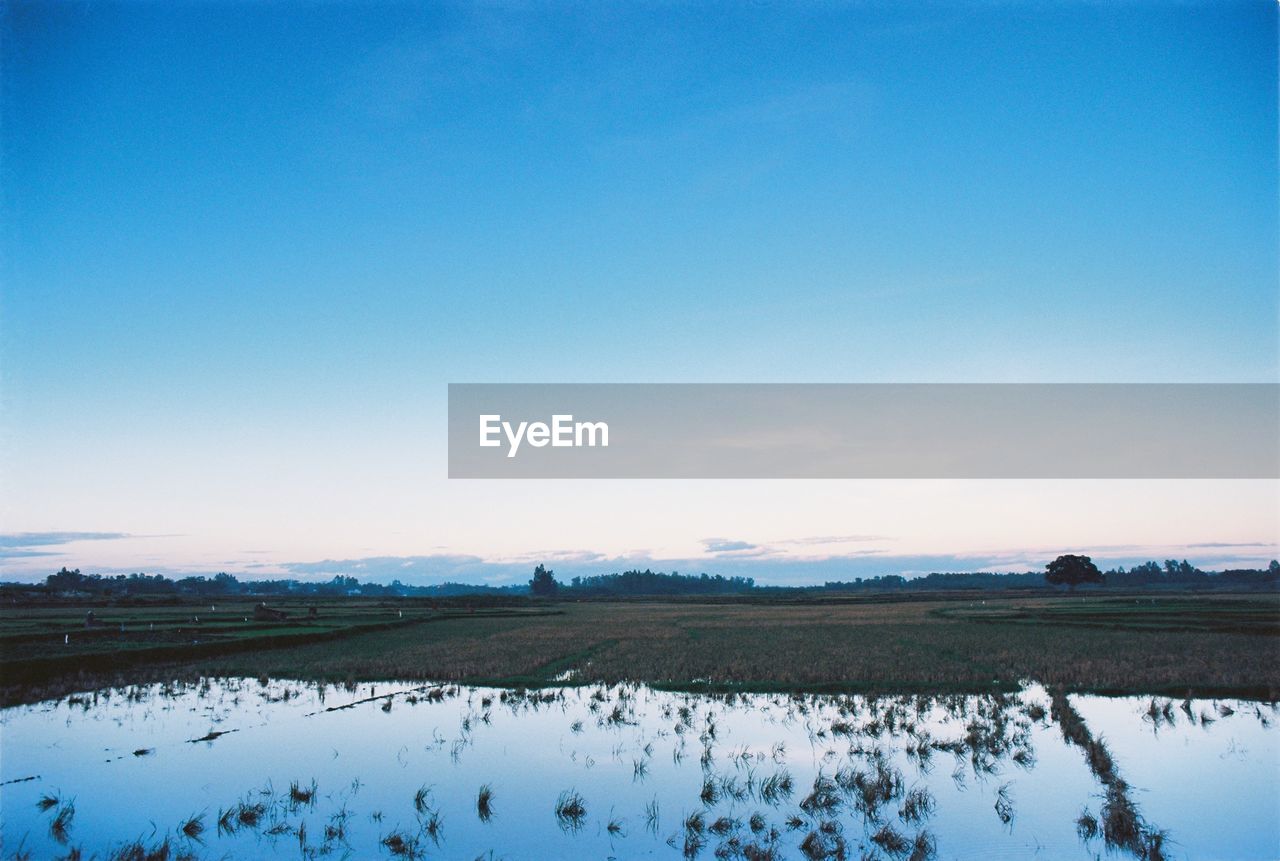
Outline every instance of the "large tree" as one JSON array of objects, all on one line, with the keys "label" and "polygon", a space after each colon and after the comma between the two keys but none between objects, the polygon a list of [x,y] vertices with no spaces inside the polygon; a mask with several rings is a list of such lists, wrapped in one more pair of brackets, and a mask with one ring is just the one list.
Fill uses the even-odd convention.
[{"label": "large tree", "polygon": [[555,596],[560,584],[555,580],[553,571],[547,569],[540,563],[535,570],[530,585],[531,592],[534,596],[545,597]]},{"label": "large tree", "polygon": [[1052,562],[1047,564],[1046,581],[1052,585],[1067,585],[1070,590],[1080,583],[1104,583],[1104,578],[1101,572],[1088,556],[1067,554],[1060,556]]}]

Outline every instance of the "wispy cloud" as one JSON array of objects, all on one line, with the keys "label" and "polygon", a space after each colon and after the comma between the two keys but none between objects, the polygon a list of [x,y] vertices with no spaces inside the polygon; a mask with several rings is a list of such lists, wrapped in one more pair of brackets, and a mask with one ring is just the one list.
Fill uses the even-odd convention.
[{"label": "wispy cloud", "polygon": [[1274,542],[1203,542],[1184,545],[1187,549],[1239,548],[1275,548]]},{"label": "wispy cloud", "polygon": [[864,535],[855,534],[851,535],[815,536],[780,540],[771,543],[779,545],[816,546],[823,545],[833,545],[855,543],[865,543],[889,540],[888,536],[876,535]]},{"label": "wispy cloud", "polygon": [[708,538],[701,541],[707,552],[715,554],[730,553],[736,553],[744,551],[757,551],[761,549],[759,545],[739,540],[732,540],[720,538]]},{"label": "wispy cloud", "polygon": [[602,553],[586,550],[548,550],[521,554],[512,558],[508,561],[515,563],[570,563],[585,564],[603,562],[610,558]]},{"label": "wispy cloud", "polygon": [[53,531],[55,532],[34,532],[0,533],[0,559],[9,559],[54,556],[60,554],[58,548],[75,542],[113,540],[133,537],[127,533],[103,532]]},{"label": "wispy cloud", "polygon": [[387,582],[394,580],[415,584],[448,582],[497,583],[513,582],[519,578],[528,579],[533,565],[523,562],[490,562],[478,556],[462,554],[432,554],[409,556],[378,556],[282,563],[280,567],[286,575],[306,580],[322,580],[341,575],[354,576],[364,581]]},{"label": "wispy cloud", "polygon": [[34,532],[0,533],[0,547],[36,547],[60,545],[78,541],[111,540],[132,537],[129,533],[109,532],[88,532],[59,531],[55,532]]},{"label": "wispy cloud", "polygon": [[874,549],[839,549],[844,545],[863,544],[885,540],[883,536],[855,534],[799,537],[759,543],[717,537],[702,539],[703,550],[713,558],[782,558],[798,561],[805,558],[825,559],[832,558],[846,558],[879,555],[885,551]]}]

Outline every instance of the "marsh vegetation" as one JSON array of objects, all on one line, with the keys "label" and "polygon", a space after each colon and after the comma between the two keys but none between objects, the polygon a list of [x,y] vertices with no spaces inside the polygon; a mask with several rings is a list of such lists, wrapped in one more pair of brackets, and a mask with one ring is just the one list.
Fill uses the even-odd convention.
[{"label": "marsh vegetation", "polygon": [[[532,690],[389,682],[344,685],[229,678],[109,689],[3,710],[4,732],[27,740],[21,748],[6,747],[3,763],[4,857],[212,858],[221,857],[628,857],[783,859],[866,858],[901,859],[1041,854],[1047,857],[1272,857],[1280,832],[1268,815],[1277,793],[1276,706],[1258,701],[1086,696],[1031,685],[1014,692],[878,695],[679,693],[632,684]],[[153,755],[133,757],[143,737]]]},{"label": "marsh vegetation", "polygon": [[[383,679],[438,680],[505,687],[629,683],[703,691],[949,692],[1014,691],[1027,679],[1072,692],[1146,693],[1173,696],[1280,698],[1280,596],[1255,594],[1005,597],[969,594],[944,597],[864,597],[787,603],[728,600],[716,602],[550,602],[536,609],[468,608],[372,602],[322,604],[315,618],[275,625],[242,621],[247,607],[217,606],[226,641],[208,641],[214,632],[194,629],[191,608],[99,607],[103,630],[83,630],[83,610],[11,607],[0,610],[3,674],[0,696],[6,704],[29,702],[105,685],[209,676],[285,677],[340,684]],[[152,624],[169,636],[200,640],[194,644],[145,645]]]}]

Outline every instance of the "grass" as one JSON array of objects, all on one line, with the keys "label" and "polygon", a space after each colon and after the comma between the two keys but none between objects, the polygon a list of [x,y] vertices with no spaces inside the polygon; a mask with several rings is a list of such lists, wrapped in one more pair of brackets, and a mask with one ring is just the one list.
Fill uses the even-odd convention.
[{"label": "grass", "polygon": [[393,856],[413,859],[424,858],[424,852],[415,836],[401,831],[394,831],[382,838],[381,843]]},{"label": "grass", "polygon": [[1134,595],[1122,597],[1104,597],[1040,599],[1015,603],[997,600],[975,606],[946,608],[935,611],[938,616],[1008,624],[1056,625],[1061,626],[1119,628],[1136,631],[1188,631],[1280,635],[1280,616],[1276,611],[1276,603],[1271,596],[1232,597],[1228,600],[1209,600],[1206,596],[1186,595],[1162,596]]},{"label": "grass", "polygon": [[801,809],[811,816],[829,815],[835,812],[842,804],[839,785],[829,778],[819,775],[814,782],[812,790],[800,803]]},{"label": "grass", "polygon": [[772,774],[761,782],[759,789],[760,799],[767,804],[774,806],[791,797],[794,788],[793,779],[789,772],[784,770]]},{"label": "grass", "polygon": [[257,827],[267,810],[266,806],[260,802],[252,803],[245,801],[241,801],[237,807],[235,813],[236,821],[241,825],[251,828]]},{"label": "grass", "polygon": [[885,824],[869,838],[884,851],[891,855],[898,856],[905,854],[911,847],[911,843],[899,832],[889,824]]},{"label": "grass", "polygon": [[1004,783],[997,790],[994,808],[1000,821],[1007,826],[1012,822],[1015,814],[1015,809],[1010,794],[1010,783]]},{"label": "grass", "polygon": [[845,843],[841,835],[820,828],[809,832],[800,845],[800,849],[803,855],[811,861],[820,861],[820,859],[845,859],[847,855]]},{"label": "grass", "polygon": [[[876,697],[781,695],[751,699],[730,693],[690,697],[664,697],[650,706],[627,685],[572,693],[557,689],[477,693],[450,685],[440,697],[455,698],[468,709],[462,725],[484,733],[484,715],[509,708],[516,714],[548,708],[559,726],[573,717],[572,702],[589,710],[604,729],[616,705],[646,731],[617,744],[612,758],[623,781],[630,749],[650,758],[661,743],[684,744],[683,734],[715,748],[717,769],[693,779],[694,763],[688,762],[690,779],[670,801],[686,805],[666,843],[692,856],[755,859],[791,857],[797,845],[803,856],[813,858],[927,859],[937,857],[937,844],[926,826],[939,803],[923,785],[912,786],[904,777],[902,755],[913,746],[955,756],[957,768],[984,784],[990,774],[998,775],[982,794],[1004,824],[1014,824],[1014,782],[1005,779],[1037,724],[1057,729],[1102,785],[1100,804],[1070,817],[1081,838],[1089,855],[1105,851],[1156,861],[1166,854],[1171,836],[1145,822],[1106,743],[1060,690],[1032,694],[937,695]],[[334,793],[317,794],[316,783],[295,781],[278,789],[269,781],[217,815],[218,838],[239,832],[246,841],[294,835],[302,857],[375,857],[379,852],[400,857],[465,857],[441,838],[433,789],[405,787],[387,814],[395,829],[377,828],[374,846],[348,845],[346,800],[332,816],[290,822],[301,804],[334,802]],[[803,726],[821,763],[812,783],[798,784],[785,769],[787,747],[763,738],[750,745],[740,743],[730,710],[763,706],[771,724]],[[640,821],[610,807],[592,829],[621,844],[638,821],[657,838],[659,797],[654,795]],[[556,800],[555,819],[571,838],[587,825],[587,804],[576,790],[568,789]],[[489,783],[467,789],[465,773],[437,790],[443,798],[473,798],[483,820],[496,795]],[[177,826],[176,858],[200,848],[182,839],[201,837],[204,812]],[[42,789],[43,822],[71,803],[62,791]],[[1141,720],[1174,713],[1176,702],[1153,698],[1140,701]],[[1205,710],[1222,716],[1225,703],[1193,704],[1177,712],[1201,721]],[[793,795],[798,799],[783,809],[755,807]],[[703,778],[720,808],[700,803]],[[659,725],[648,724],[649,708],[661,712]],[[514,798],[508,801],[517,828],[521,819]],[[255,681],[237,682],[242,690],[254,690]],[[1028,792],[1023,802],[1035,806],[1039,800]],[[372,811],[369,820],[380,824],[383,813]],[[323,833],[323,845],[307,842]],[[944,833],[956,822],[946,816]],[[361,782],[351,782],[353,798]]]},{"label": "grass", "polygon": [[486,783],[480,787],[477,798],[477,811],[479,818],[482,822],[489,822],[493,815],[492,802],[493,804],[494,793],[490,784]]},{"label": "grass", "polygon": [[193,815],[180,825],[178,830],[185,836],[193,840],[199,840],[205,829],[203,822],[203,815]]},{"label": "grass", "polygon": [[931,834],[925,830],[921,830],[916,836],[912,844],[909,861],[928,861],[935,858],[937,854],[937,843]]},{"label": "grass", "polygon": [[295,807],[303,805],[314,806],[317,790],[317,782],[313,779],[309,785],[303,785],[296,781],[291,782],[289,793],[289,798],[291,805]]},{"label": "grass", "polygon": [[660,825],[660,810],[658,798],[655,796],[645,807],[645,817],[646,829],[651,833],[656,834]]},{"label": "grass", "polygon": [[[213,603],[174,599],[163,603],[109,602],[104,599],[33,605],[6,605],[0,612],[0,668],[9,687],[35,684],[63,674],[118,673],[136,666],[213,656],[262,651],[295,645],[331,642],[356,634],[405,628],[461,616],[468,618],[546,613],[548,608],[456,607],[421,601],[386,602],[363,599],[300,601],[272,598],[269,604],[290,614],[285,621],[256,621],[252,613],[257,600],[243,599]],[[86,627],[86,614],[92,610],[96,623]]]},{"label": "grass", "polygon": [[1098,821],[1087,808],[1081,812],[1080,816],[1076,819],[1077,833],[1082,841],[1088,841],[1093,839],[1098,835],[1100,828]]},{"label": "grass", "polygon": [[723,837],[735,831],[741,826],[737,820],[727,816],[721,816],[714,821],[706,828],[709,832],[717,836]]},{"label": "grass", "polygon": [[1091,839],[1100,832],[1108,849],[1121,849],[1148,861],[1159,861],[1164,858],[1163,848],[1168,836],[1166,832],[1147,823],[1130,797],[1128,784],[1119,774],[1105,742],[1101,737],[1094,737],[1084,720],[1061,692],[1053,692],[1051,712],[1057,721],[1065,741],[1084,750],[1087,765],[1105,789],[1100,819],[1095,819],[1086,809],[1076,821],[1078,835],[1085,840]]},{"label": "grass", "polygon": [[927,788],[919,787],[910,790],[906,794],[899,812],[899,816],[903,822],[912,823],[923,821],[931,815],[935,807],[935,800]]},{"label": "grass", "polygon": [[422,824],[424,832],[431,838],[434,843],[439,844],[443,829],[441,816],[438,810],[431,810]]},{"label": "grass", "polygon": [[49,826],[50,835],[58,842],[64,844],[68,841],[70,827],[75,815],[75,806],[74,799],[61,804]]},{"label": "grass", "polygon": [[167,837],[154,846],[149,846],[138,839],[113,849],[107,855],[108,861],[168,861],[172,857],[172,848],[169,840]]},{"label": "grass", "polygon": [[[94,645],[93,661],[63,665],[28,661],[33,650],[61,649],[60,626],[84,613],[62,608],[47,628],[33,627],[30,610],[6,608],[0,613],[4,705],[32,701],[100,685],[202,675],[262,676],[335,682],[430,679],[505,686],[554,686],[566,669],[574,669],[573,684],[640,682],[673,689],[784,691],[936,692],[1010,690],[1029,679],[1070,692],[1137,693],[1166,696],[1280,698],[1279,636],[1280,596],[1215,594],[1148,597],[1053,596],[1008,598],[968,595],[892,601],[881,598],[824,602],[589,602],[549,605],[550,613],[511,610],[480,612],[413,610],[357,604],[346,617],[340,605],[321,611],[347,623],[320,633],[241,637],[228,651],[206,652],[195,646],[169,645],[158,654],[136,652],[113,631]],[[626,714],[605,712],[601,717],[621,726]],[[130,661],[117,665],[107,659],[131,653]],[[121,608],[145,618],[151,608]],[[113,622],[113,611],[102,609],[98,615]],[[57,648],[45,642],[53,631]]]},{"label": "grass", "polygon": [[559,795],[555,808],[555,815],[558,823],[562,830],[576,832],[581,829],[585,821],[587,811],[583,797],[574,790],[566,790]]}]

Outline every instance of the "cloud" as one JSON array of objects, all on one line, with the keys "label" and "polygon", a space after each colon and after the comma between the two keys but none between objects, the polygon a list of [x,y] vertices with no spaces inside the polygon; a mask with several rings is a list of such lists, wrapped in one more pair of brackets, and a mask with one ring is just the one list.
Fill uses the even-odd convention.
[{"label": "cloud", "polygon": [[1204,542],[1183,545],[1189,549],[1243,548],[1275,548],[1274,542]]},{"label": "cloud", "polygon": [[758,545],[743,541],[731,540],[720,538],[706,538],[701,542],[708,553],[731,553],[745,551],[756,551],[761,549]]},{"label": "cloud", "polygon": [[815,536],[781,540],[773,543],[781,545],[794,545],[805,546],[871,542],[889,540],[888,536],[876,535],[856,535],[828,536]]},{"label": "cloud", "polygon": [[862,543],[886,540],[884,536],[868,535],[845,535],[841,536],[816,536],[787,539],[759,544],[746,541],[721,538],[708,538],[701,541],[706,553],[715,559],[757,557],[761,558],[768,557],[798,561],[808,558],[820,560],[831,558],[848,558],[883,554],[881,550],[871,549],[819,552],[808,557],[799,555],[787,548],[825,547],[834,548],[838,545]]},{"label": "cloud", "polygon": [[532,564],[547,563],[578,563],[582,564],[603,562],[608,559],[607,555],[598,552],[585,550],[549,550],[522,554],[511,559],[511,562]]},{"label": "cloud", "polygon": [[111,540],[134,537],[127,533],[111,532],[82,532],[60,531],[58,532],[36,532],[0,533],[0,548],[19,548],[53,546],[79,541],[102,540]]},{"label": "cloud", "polygon": [[525,562],[491,562],[474,555],[456,554],[434,554],[409,556],[379,556],[333,559],[305,562],[284,562],[280,566],[286,576],[306,580],[326,580],[336,576],[355,576],[361,580],[386,583],[397,579],[408,583],[421,584],[451,582],[484,583],[502,583],[526,580],[531,576],[532,565]]},{"label": "cloud", "polygon": [[58,549],[38,549],[41,548],[56,548],[76,542],[87,541],[113,540],[134,537],[127,533],[109,532],[87,532],[56,531],[52,532],[34,532],[0,533],[0,559],[12,559],[54,556],[59,555]]}]

